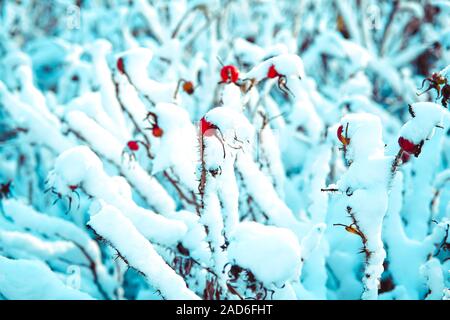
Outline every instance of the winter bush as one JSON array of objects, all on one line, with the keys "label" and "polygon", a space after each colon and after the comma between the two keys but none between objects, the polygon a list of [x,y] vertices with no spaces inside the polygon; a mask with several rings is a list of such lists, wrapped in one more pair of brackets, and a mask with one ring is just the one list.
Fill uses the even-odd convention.
[{"label": "winter bush", "polygon": [[312,0],[292,1],[223,0],[11,1],[0,2],[0,299],[440,299],[450,298],[449,228],[450,224],[450,113],[450,2],[435,0],[355,1]]}]

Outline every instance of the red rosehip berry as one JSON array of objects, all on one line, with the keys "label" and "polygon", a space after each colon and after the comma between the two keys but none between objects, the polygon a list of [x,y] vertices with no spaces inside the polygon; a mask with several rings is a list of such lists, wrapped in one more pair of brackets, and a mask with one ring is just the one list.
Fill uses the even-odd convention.
[{"label": "red rosehip berry", "polygon": [[349,144],[350,142],[350,138],[345,137],[343,134],[343,127],[342,125],[338,128],[337,132],[337,136],[339,140],[345,146]]},{"label": "red rosehip berry", "polygon": [[187,81],[183,83],[182,87],[183,91],[190,95],[192,95],[194,92],[194,86],[192,82],[191,81]]},{"label": "red rosehip berry", "polygon": [[267,77],[272,79],[273,78],[279,77],[280,75],[275,68],[275,66],[273,65],[271,65],[268,70]]},{"label": "red rosehip berry", "polygon": [[127,144],[128,148],[132,151],[138,151],[139,149],[139,145],[137,141],[129,141]]},{"label": "red rosehip berry", "polygon": [[158,138],[162,136],[163,135],[163,131],[159,126],[155,125],[154,127],[153,125],[152,132],[153,136]]},{"label": "red rosehip berry", "polygon": [[208,121],[203,117],[200,121],[200,130],[202,135],[206,136],[210,136],[214,135],[215,131],[214,129],[218,129],[217,128],[215,125]]},{"label": "red rosehip berry", "polygon": [[75,191],[78,187],[78,185],[70,185],[68,186],[71,191]]},{"label": "red rosehip berry", "polygon": [[124,74],[125,73],[125,69],[124,62],[122,57],[120,57],[117,61],[117,69],[118,69],[120,73]]},{"label": "red rosehip berry", "polygon": [[228,65],[221,68],[220,74],[222,81],[222,82],[227,83],[231,83],[229,82],[236,83],[239,77],[239,73],[238,69],[234,66],[232,65]]},{"label": "red rosehip berry", "polygon": [[412,142],[402,137],[399,137],[398,142],[399,145],[402,150],[408,153],[414,153],[414,152],[416,149],[416,145]]},{"label": "red rosehip berry", "polygon": [[399,136],[398,143],[401,149],[407,153],[412,154],[414,154],[415,157],[418,157],[420,155],[422,147],[424,143],[422,140],[419,144],[415,144],[409,140]]}]

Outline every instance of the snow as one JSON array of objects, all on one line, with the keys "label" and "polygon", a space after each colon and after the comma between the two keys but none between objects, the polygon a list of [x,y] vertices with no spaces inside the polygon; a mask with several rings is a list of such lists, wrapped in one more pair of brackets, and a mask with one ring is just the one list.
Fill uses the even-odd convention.
[{"label": "snow", "polygon": [[208,245],[206,242],[206,235],[205,230],[203,226],[200,222],[200,218],[194,213],[187,211],[177,211],[171,218],[183,221],[187,225],[188,230],[182,240],[183,246],[187,248],[190,252],[191,256],[199,260],[204,262],[208,262],[210,258],[210,253],[208,249]]},{"label": "snow", "polygon": [[152,50],[145,48],[135,48],[126,51],[121,54],[117,59],[123,58],[124,69],[125,73],[131,78],[133,82],[140,83],[146,80],[146,72],[142,72],[145,71],[153,57],[153,53]]},{"label": "snow", "polygon": [[155,103],[162,102],[171,102],[173,98],[172,97],[175,90],[175,83],[161,83],[149,78],[147,71],[148,66],[153,57],[153,52],[147,48],[135,48],[125,52],[117,58],[123,57],[125,73],[133,86],[138,90],[149,97],[149,99]]},{"label": "snow", "polygon": [[345,145],[345,154],[349,167],[337,183],[337,189],[342,192],[342,200],[346,205],[347,216],[351,218],[351,222],[346,228],[353,228],[362,241],[365,258],[365,263],[363,277],[364,290],[361,299],[376,299],[378,295],[379,280],[384,270],[383,263],[386,257],[386,253],[383,247],[382,234],[383,219],[388,209],[388,190],[392,177],[391,169],[393,164],[393,157],[384,156],[384,144],[382,138],[381,122],[378,117],[367,113],[346,114],[341,120],[342,134]]},{"label": "snow", "polygon": [[28,206],[17,200],[11,199],[3,202],[4,213],[6,217],[13,220],[17,226],[20,226],[21,228],[35,230],[38,234],[43,234],[50,238],[55,238],[62,237],[66,239],[69,239],[88,248],[95,255],[99,255],[98,248],[93,243],[88,234],[83,231],[70,222],[57,217],[50,216],[37,212]]},{"label": "snow", "polygon": [[54,116],[50,116],[53,120],[51,122],[47,119],[45,114],[40,113],[32,108],[30,105],[24,103],[14,95],[10,93],[2,82],[0,82],[0,95],[2,104],[6,106],[7,110],[17,122],[26,128],[30,131],[29,137],[32,142],[40,143],[60,151],[69,146],[70,144],[62,138],[60,134],[59,135],[60,126],[57,122]]},{"label": "snow", "polygon": [[438,73],[440,74],[448,79],[450,76],[450,65],[447,66]]},{"label": "snow", "polygon": [[[86,147],[79,147],[77,148],[71,149],[61,154],[55,162],[55,170],[60,176],[61,180],[67,183],[67,186],[72,185],[79,185],[84,180],[94,175],[99,171],[102,170],[102,162]],[[59,187],[57,184],[55,187]]]},{"label": "snow", "polygon": [[416,116],[412,118],[405,124],[403,126],[400,131],[400,135],[416,144],[417,144],[426,139],[431,139],[433,136],[435,131],[440,129],[435,128],[438,125],[443,125],[444,117],[448,118],[450,115],[447,109],[445,109],[436,103],[426,102],[420,102],[412,104],[412,108]]},{"label": "snow", "polygon": [[426,297],[427,300],[441,300],[443,296],[445,288],[444,285],[444,277],[439,260],[435,258],[432,258],[425,263],[421,266],[420,271],[422,275],[426,280],[427,287],[428,287],[430,292]]},{"label": "snow", "polygon": [[160,103],[155,106],[154,112],[158,117],[158,126],[163,130],[163,134],[159,142],[154,148],[156,155],[153,161],[152,175],[167,169],[172,168],[182,182],[192,188],[196,185],[195,176],[195,162],[197,158],[197,150],[198,146],[196,137],[197,131],[191,122],[188,114],[185,110],[174,104],[168,103]]},{"label": "snow", "polygon": [[[175,205],[171,200],[167,193],[156,180],[151,177],[142,167],[134,163],[130,164],[123,160],[122,152],[125,144],[121,144],[113,137],[111,133],[99,126],[91,119],[81,112],[75,111],[71,111],[66,117],[69,124],[74,131],[90,143],[92,148],[99,154],[116,165],[120,170],[122,174],[126,176],[129,182],[136,188],[149,204],[162,213],[170,213],[175,209]],[[155,194],[159,196],[154,197]]]},{"label": "snow", "polygon": [[155,213],[150,210],[139,207],[130,198],[123,198],[120,194],[121,186],[118,187],[114,180],[105,173],[101,161],[88,147],[80,146],[68,150],[60,155],[55,164],[55,168],[52,172],[49,178],[49,183],[57,190],[61,192],[68,192],[70,185],[76,185],[81,187],[91,196],[111,204],[115,206],[134,223],[145,236],[155,241],[167,244],[176,243],[184,235],[187,230],[185,225],[178,221],[171,220]]},{"label": "snow", "polygon": [[142,273],[151,286],[155,286],[166,299],[197,299],[198,297],[191,291],[187,288],[185,283],[182,278],[175,273],[156,252],[152,245],[144,238],[128,219],[125,218],[118,210],[111,206],[104,206],[99,212],[92,216],[88,223],[96,232],[110,243],[126,260],[129,265]]},{"label": "snow", "polygon": [[300,274],[301,268],[301,248],[295,235],[289,229],[267,226],[254,222],[241,222],[234,230],[231,235],[228,251],[229,258],[241,267],[250,269],[255,275],[257,279],[268,285],[272,283],[276,283],[280,286],[289,280],[297,278]]},{"label": "snow", "polygon": [[256,66],[245,75],[246,78],[251,79],[255,79],[256,81],[260,81],[267,78],[268,71],[271,66],[274,66],[276,70],[280,75],[287,76],[295,76],[301,78],[305,78],[305,73],[304,69],[303,62],[299,56],[294,54],[287,54],[281,54],[275,57],[267,59]]},{"label": "snow", "polygon": [[34,299],[49,300],[88,300],[92,299],[89,295],[69,287],[60,280],[43,262],[39,261],[23,260],[21,259],[13,260],[0,256],[0,280],[1,294],[9,299],[15,299],[30,300]]},{"label": "snow", "polygon": [[343,135],[350,139],[350,142],[346,154],[346,158],[351,161],[356,161],[362,158],[366,158],[370,156],[376,156],[384,153],[384,144],[382,140],[382,129],[380,118],[368,113],[356,113],[347,115],[341,119],[340,123],[343,127]]},{"label": "snow", "polygon": [[73,99],[69,102],[64,110],[64,112],[66,115],[73,111],[77,110],[82,112],[90,118],[94,120],[105,129],[112,133],[117,139],[122,140],[121,136],[114,130],[115,126],[114,122],[112,120],[101,106],[101,94],[97,92],[87,92],[81,96]]},{"label": "snow", "polygon": [[254,133],[254,129],[247,119],[240,113],[229,108],[225,107],[217,107],[212,109],[205,115],[205,119],[215,125],[219,128],[225,140],[230,142],[235,139],[243,142],[247,144],[251,144],[253,140]]}]

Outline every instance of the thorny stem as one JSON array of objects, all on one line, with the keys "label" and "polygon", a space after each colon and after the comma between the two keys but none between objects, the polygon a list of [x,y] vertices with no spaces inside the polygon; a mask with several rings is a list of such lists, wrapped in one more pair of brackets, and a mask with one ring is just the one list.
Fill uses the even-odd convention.
[{"label": "thorny stem", "polygon": [[263,132],[265,128],[269,125],[270,121],[278,117],[283,116],[283,113],[275,116],[269,119],[263,111],[259,110],[257,114],[261,116],[262,120],[261,129],[257,133],[257,143],[256,162],[260,164],[260,169],[267,168],[268,174],[275,189],[277,189],[277,182],[274,176],[273,172],[273,168],[271,162],[268,157],[268,156],[264,147],[263,136]]},{"label": "thorny stem", "polygon": [[392,164],[391,169],[392,177],[394,176],[399,167],[401,163],[401,159],[404,151],[402,150],[404,149],[400,149],[397,154]]},{"label": "thorny stem", "polygon": [[171,177],[169,173],[168,173],[166,169],[163,173],[164,177],[169,181],[176,190],[181,199],[185,200],[188,204],[195,206],[196,211],[198,214],[200,210],[200,206],[198,203],[196,199],[195,193],[191,191],[191,197],[186,196],[183,191],[178,181]]},{"label": "thorny stem", "polygon": [[363,232],[361,231],[355,216],[354,215],[353,211],[352,213],[352,208],[348,206],[347,208],[347,212],[349,215],[352,221],[352,225],[354,225],[357,231],[357,233],[361,238],[363,246],[363,247],[360,251],[365,253],[365,264],[367,265],[371,256],[371,252],[367,249],[367,238]]},{"label": "thorny stem", "polygon": [[431,209],[433,209],[438,202],[438,200],[440,196],[442,188],[444,187],[446,183],[450,182],[450,177],[449,177],[443,181],[440,185],[441,186],[436,186],[436,188],[434,192],[433,197],[430,204]]},{"label": "thorny stem", "polygon": [[[120,98],[120,87],[118,82],[112,77],[115,86],[116,92],[116,96],[120,106],[124,113],[126,113],[132,122],[137,132],[139,132],[143,137],[145,141],[144,145],[146,146],[147,155],[150,160],[154,158],[150,151],[150,141],[148,137],[144,132],[139,126],[137,122],[131,114],[124,105]],[[174,187],[180,196],[190,204],[195,205],[197,209],[198,204],[194,198],[190,199],[185,195],[175,180],[171,178],[169,174],[164,170],[164,177],[168,179],[168,180]],[[157,124],[157,117],[152,111],[147,114],[146,120],[150,116],[152,116]],[[128,82],[137,90],[130,79],[127,75]]]},{"label": "thorny stem", "polygon": [[[206,271],[212,275],[216,277],[218,277],[217,273],[209,267],[203,265],[202,263],[190,256],[189,251],[189,250],[184,247],[180,242],[177,247],[177,251],[181,254],[182,257],[188,258],[192,260],[192,262],[199,266],[200,268]],[[176,254],[174,250],[170,248],[166,247],[166,249],[171,251],[175,253],[173,254]]]},{"label": "thorny stem", "polygon": [[[99,234],[96,231],[93,227],[88,225],[87,228],[91,230],[99,240],[112,248],[112,249],[116,251],[117,257],[121,259],[130,269],[134,269],[137,273],[141,275],[145,278],[150,282],[147,275],[142,271],[135,267],[129,264],[128,260],[126,258],[110,241]],[[162,299],[166,300],[166,299],[159,290],[157,290],[162,298]]]},{"label": "thorny stem", "polygon": [[[205,206],[205,192],[207,181],[207,174],[205,158],[205,152],[204,154],[205,146],[204,137],[202,133],[203,132],[199,132],[200,148],[200,155],[201,175],[198,188],[199,194],[200,194],[201,204],[200,216],[204,214]],[[206,281],[207,285],[206,286],[204,295],[208,297],[207,293],[209,290],[209,286],[211,285],[211,281],[217,284],[217,279],[219,279],[218,274],[214,273],[215,277],[214,278],[215,280],[211,279]],[[207,240],[209,250],[213,256],[215,250],[210,239]],[[204,228],[207,238],[209,237],[209,229],[206,224],[202,224]]]},{"label": "thorny stem", "polygon": [[146,145],[145,149],[149,158],[149,159],[153,159],[155,157],[151,154],[150,149],[150,141],[146,134],[145,133],[140,127],[137,122],[132,115],[125,106],[123,102],[120,97],[120,87],[119,83],[115,80],[113,76],[112,75],[112,80],[114,84],[115,88],[115,92],[117,100],[120,106],[122,111],[127,115],[133,124],[134,127],[136,131],[142,135],[145,141],[145,145]]},{"label": "thorny stem", "polygon": [[[367,245],[368,240],[366,236],[361,230],[358,224],[358,222],[350,206],[347,206],[347,212],[352,221],[352,225],[354,226],[355,233],[360,236],[360,237],[362,241],[363,247],[360,251],[360,253],[365,253],[365,266],[367,267],[371,258],[372,254],[372,252],[368,250]],[[365,273],[365,277],[368,278],[372,275]],[[366,286],[364,285],[365,289],[364,289],[366,292]]]},{"label": "thorny stem", "polygon": [[207,172],[206,173],[205,153],[204,155],[205,146],[203,134],[200,132],[199,138],[200,142],[200,164],[201,174],[198,189],[200,195],[201,203],[201,207],[203,210],[204,206],[204,194],[206,182],[206,178]]},{"label": "thorny stem", "polygon": [[236,175],[239,179],[240,180],[242,189],[245,191],[247,199],[247,204],[248,208],[254,219],[255,222],[256,220],[256,216],[252,207],[253,202],[254,203],[254,207],[258,209],[258,210],[261,214],[266,220],[267,221],[269,221],[269,217],[260,207],[251,195],[248,194],[247,187],[242,174],[239,170],[240,169],[236,168]]},{"label": "thorny stem", "polygon": [[[116,162],[95,150],[95,149],[82,135],[82,134],[76,131],[71,128],[70,127],[67,131],[68,133],[72,133],[77,139],[90,147],[90,148],[98,157],[112,165],[112,166],[116,168],[117,172],[123,177],[127,177],[126,173],[122,170],[121,165],[117,164]],[[130,180],[131,179],[127,179],[128,182],[133,189],[136,193],[138,195],[143,199],[147,199],[146,198],[139,189],[138,187],[133,184]],[[147,201],[147,203],[152,210],[156,211],[154,207]],[[61,119],[61,122],[65,122],[65,121]]]},{"label": "thorny stem", "polygon": [[436,244],[436,247],[438,247],[438,249],[436,253],[432,256],[436,257],[439,255],[441,250],[447,251],[450,247],[450,243],[448,242],[449,236],[449,234],[450,224],[447,224],[444,238],[440,244]]},{"label": "thorny stem", "polygon": [[179,79],[177,83],[176,89],[174,93],[173,98],[175,100],[177,98],[180,86],[182,85],[180,84],[187,82],[185,79]]}]

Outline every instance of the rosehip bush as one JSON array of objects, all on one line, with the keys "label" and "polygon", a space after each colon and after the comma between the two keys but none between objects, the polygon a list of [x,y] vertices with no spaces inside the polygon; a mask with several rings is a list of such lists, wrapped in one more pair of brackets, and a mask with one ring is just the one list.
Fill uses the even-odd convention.
[{"label": "rosehip bush", "polygon": [[237,300],[306,299],[449,299],[450,135],[449,127],[450,71],[450,7],[443,1],[253,1],[188,1],[85,1],[3,1],[0,39],[0,299],[233,299]]}]

